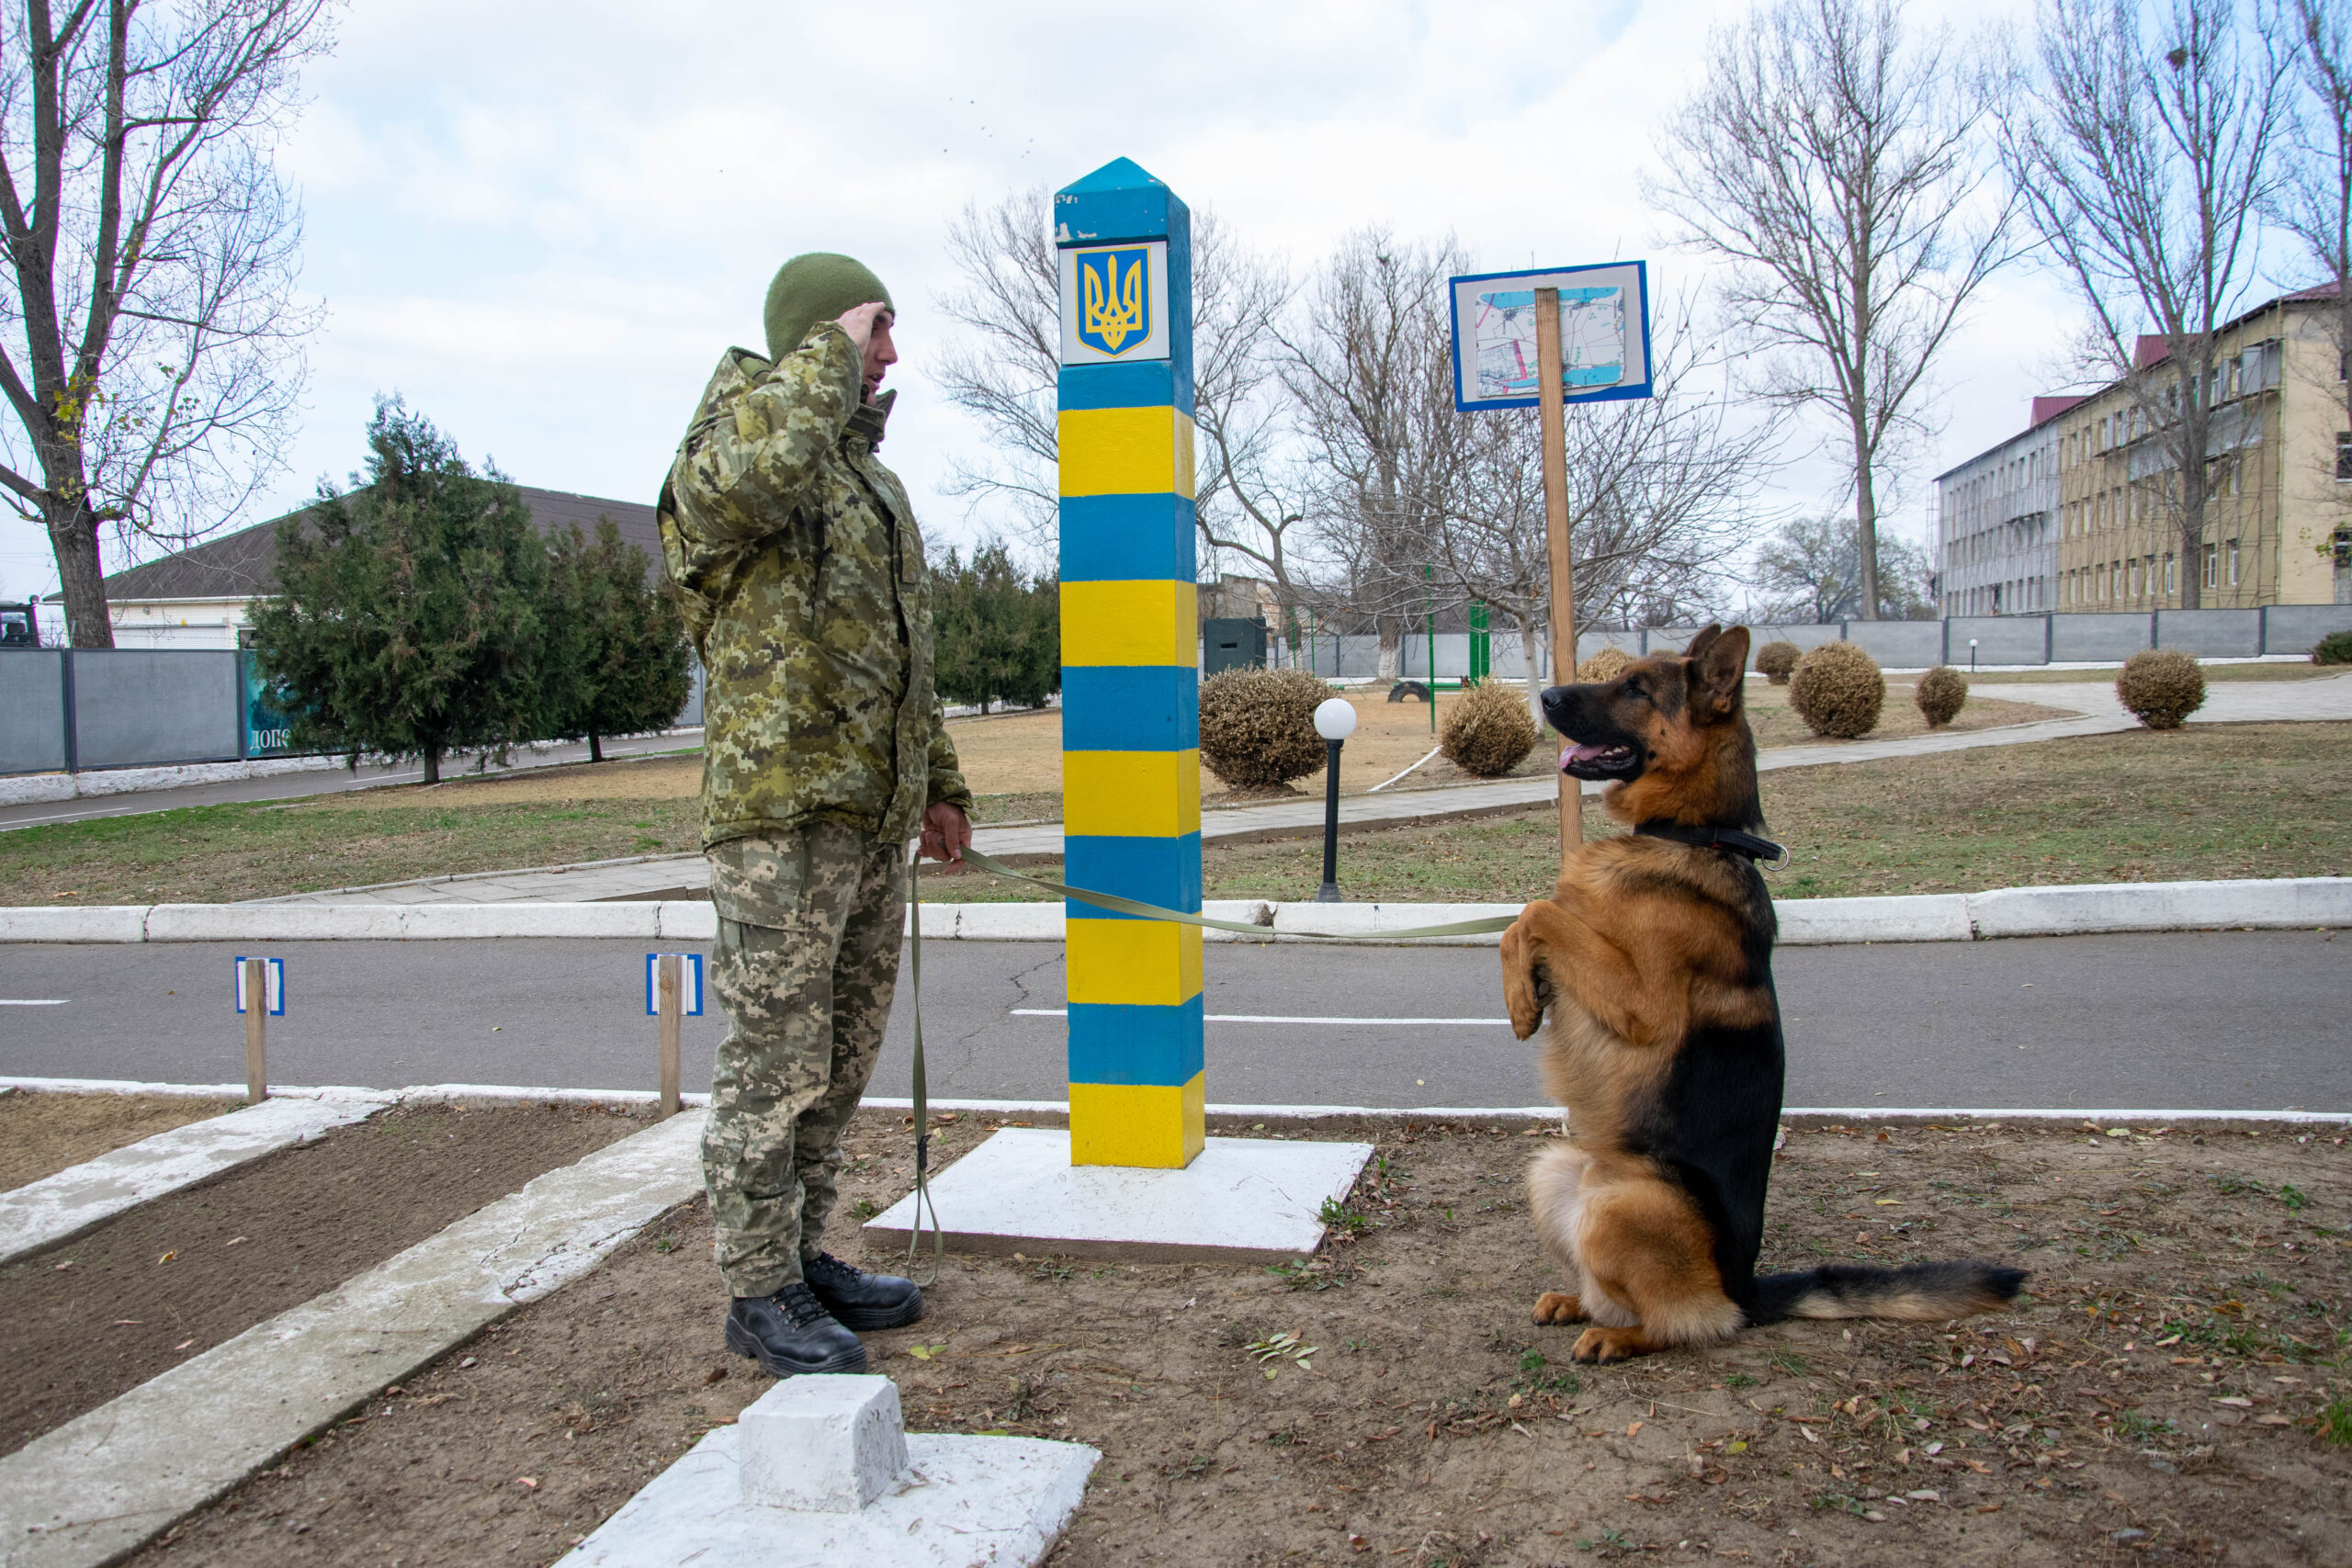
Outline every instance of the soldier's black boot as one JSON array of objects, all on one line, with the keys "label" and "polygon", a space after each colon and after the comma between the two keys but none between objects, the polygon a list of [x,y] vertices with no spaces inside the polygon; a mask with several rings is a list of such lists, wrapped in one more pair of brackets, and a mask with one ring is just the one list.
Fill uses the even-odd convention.
[{"label": "soldier's black boot", "polygon": [[731,1352],[756,1359],[764,1371],[777,1378],[813,1373],[864,1373],[866,1369],[865,1350],[856,1336],[827,1312],[806,1282],[793,1282],[767,1297],[733,1298],[726,1323],[726,1342]]},{"label": "soldier's black boot", "polygon": [[922,1318],[925,1308],[920,1287],[900,1277],[865,1273],[825,1252],[803,1262],[804,1277],[819,1301],[845,1326],[859,1330],[879,1330],[910,1325]]}]

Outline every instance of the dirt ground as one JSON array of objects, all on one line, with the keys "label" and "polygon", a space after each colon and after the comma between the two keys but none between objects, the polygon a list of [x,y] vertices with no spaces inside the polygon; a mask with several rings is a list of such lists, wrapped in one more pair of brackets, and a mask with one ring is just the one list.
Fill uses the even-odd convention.
[{"label": "dirt ground", "polygon": [[[1798,1126],[1779,1162],[1764,1249],[1767,1267],[1991,1255],[2035,1271],[2018,1310],[1950,1325],[1801,1323],[1755,1329],[1728,1345],[1599,1369],[1568,1362],[1576,1329],[1533,1327],[1527,1308],[1555,1280],[1531,1243],[1521,1172],[1552,1128],[1377,1122],[1220,1130],[1375,1141],[1378,1155],[1340,1220],[1351,1239],[1282,1269],[950,1258],[917,1327],[867,1337],[875,1369],[898,1380],[911,1428],[1074,1438],[1104,1451],[1056,1565],[1372,1562],[1457,1565],[1579,1563],[1646,1552],[1769,1563],[2348,1562],[2352,1549],[2352,1382],[2344,1362],[2352,1312],[2352,1161],[2338,1130],[1981,1125]],[[508,1319],[185,1524],[134,1560],[142,1565],[549,1562],[767,1383],[723,1350],[705,1212],[679,1210],[586,1279]],[[854,1126],[844,1201],[867,1213],[907,1185],[907,1134],[896,1119],[869,1111]],[[989,1130],[967,1116],[944,1134],[951,1159]]]},{"label": "dirt ground", "polygon": [[130,1210],[81,1236],[0,1266],[0,1451],[11,1450],[183,1361],[374,1266],[551,1168],[565,1165],[644,1125],[644,1121],[594,1106],[515,1106],[480,1110],[424,1105],[394,1108]]},{"label": "dirt ground", "polygon": [[16,1092],[0,1093],[0,1191],[21,1186],[164,1131],[236,1110],[241,1101],[191,1097]]}]

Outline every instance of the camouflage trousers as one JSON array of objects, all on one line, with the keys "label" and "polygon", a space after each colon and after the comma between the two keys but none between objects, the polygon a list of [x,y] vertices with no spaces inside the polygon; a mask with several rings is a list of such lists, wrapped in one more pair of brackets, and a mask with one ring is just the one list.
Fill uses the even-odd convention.
[{"label": "camouflage trousers", "polygon": [[835,1198],[841,1133],[857,1105],[881,1048],[892,1000],[904,920],[904,849],[846,826],[817,823],[775,835],[737,839],[711,848],[711,891],[719,919],[711,983],[733,1026],[717,1055],[711,1112],[701,1148],[714,1218],[716,1260],[735,1297],[767,1295],[801,1278],[803,1259],[815,1257]]}]

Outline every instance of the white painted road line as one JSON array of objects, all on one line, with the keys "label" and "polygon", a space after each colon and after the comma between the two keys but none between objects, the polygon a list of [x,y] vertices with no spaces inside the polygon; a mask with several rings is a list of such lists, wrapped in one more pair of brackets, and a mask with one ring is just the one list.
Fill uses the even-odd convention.
[{"label": "white painted road line", "polygon": [[698,1150],[704,1115],[684,1112],[542,1177],[377,1267],[183,1363],[0,1459],[0,1562],[11,1568],[94,1568],[118,1560],[355,1405],[511,1311],[583,1274],[660,1214],[702,1190]]},{"label": "white painted road line", "polygon": [[[1510,1027],[1508,1018],[1415,1018],[1212,1014],[1204,1016],[1206,1022],[1218,1023],[1327,1025],[1348,1026],[1448,1026]],[[1012,1017],[1067,1018],[1068,1010],[1017,1009],[1008,1010]]]},{"label": "white painted road line", "polygon": [[29,999],[0,998],[0,1007],[45,1007],[69,1005],[67,999]]}]

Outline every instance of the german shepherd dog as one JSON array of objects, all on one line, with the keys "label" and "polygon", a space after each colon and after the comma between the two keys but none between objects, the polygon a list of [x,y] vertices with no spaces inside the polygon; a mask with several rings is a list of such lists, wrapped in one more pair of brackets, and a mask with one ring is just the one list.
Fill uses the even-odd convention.
[{"label": "german shepherd dog", "polygon": [[1841,1266],[1758,1277],[1754,1271],[1783,1088],[1784,1048],[1770,963],[1777,925],[1757,860],[1782,852],[1763,838],[1754,743],[1742,704],[1749,632],[1709,626],[1681,655],[1642,659],[1613,682],[1551,687],[1541,699],[1548,723],[1569,740],[1560,765],[1572,778],[1607,781],[1604,808],[1634,831],[1584,845],[1568,860],[1552,899],[1530,904],[1501,940],[1504,988],[1514,1032],[1527,1040],[1550,1015],[1541,1062],[1550,1094],[1570,1111],[1566,1144],[1538,1157],[1529,1174],[1535,1226],[1574,1289],[1543,1293],[1533,1308],[1537,1324],[1590,1323],[1571,1352],[1581,1362],[1614,1361],[1673,1346],[1723,1341],[1746,1325],[1795,1317],[1941,1321],[2008,1305],[2026,1275],[1985,1262],[1926,1263],[1894,1269]]}]

